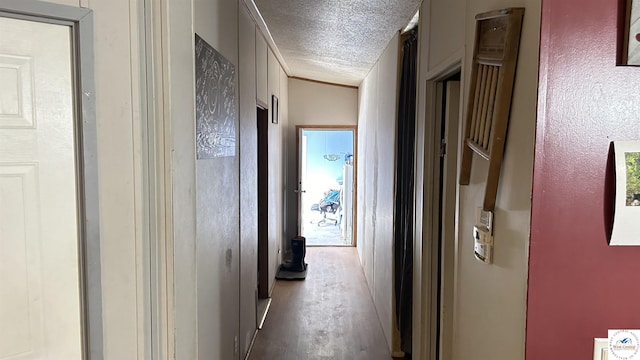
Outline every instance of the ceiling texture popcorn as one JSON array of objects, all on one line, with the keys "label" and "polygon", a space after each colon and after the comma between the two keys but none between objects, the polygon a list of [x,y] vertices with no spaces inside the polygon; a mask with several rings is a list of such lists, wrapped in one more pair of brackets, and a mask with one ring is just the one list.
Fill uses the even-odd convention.
[{"label": "ceiling texture popcorn", "polygon": [[374,65],[394,35],[408,24],[416,12],[420,4],[420,0],[258,0],[254,0],[290,72],[289,76],[347,85],[358,86]]}]

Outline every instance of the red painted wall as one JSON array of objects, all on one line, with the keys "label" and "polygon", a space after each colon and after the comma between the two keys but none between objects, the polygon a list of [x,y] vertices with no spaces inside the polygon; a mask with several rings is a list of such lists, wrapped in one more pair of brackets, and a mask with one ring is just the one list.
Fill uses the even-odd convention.
[{"label": "red painted wall", "polygon": [[533,188],[526,344],[526,359],[592,359],[593,337],[606,337],[608,328],[640,328],[640,247],[608,247],[605,227],[605,179],[609,143],[613,140],[640,140],[640,68],[616,66],[618,31],[618,0],[542,0],[538,117]]}]

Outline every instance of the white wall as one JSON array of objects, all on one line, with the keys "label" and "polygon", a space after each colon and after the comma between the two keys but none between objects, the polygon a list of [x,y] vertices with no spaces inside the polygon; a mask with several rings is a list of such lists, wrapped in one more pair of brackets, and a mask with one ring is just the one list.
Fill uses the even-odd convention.
[{"label": "white wall", "polygon": [[[454,340],[454,359],[466,359],[471,356],[488,357],[499,360],[524,358],[524,350],[526,319],[526,301],[532,179],[536,112],[540,5],[540,0],[523,0],[515,2],[501,1],[489,1],[482,3],[467,1],[467,23],[471,24],[476,14],[500,8],[520,6],[526,8],[525,12],[511,113],[494,219],[494,265],[486,266],[476,261],[472,254],[472,231],[476,216],[475,207],[481,205],[487,173],[485,161],[474,154],[470,186],[460,188],[459,268]],[[466,50],[466,73],[470,74],[472,48],[468,46]],[[465,36],[467,44],[473,44],[475,28],[468,27]],[[478,313],[478,305],[486,310]],[[484,340],[476,340],[481,333]]]},{"label": "white wall", "polygon": [[[289,98],[289,119],[284,141],[286,145],[286,153],[285,200],[286,207],[285,230],[284,239],[289,240],[298,234],[297,226],[298,216],[298,196],[294,191],[298,188],[297,139],[296,127],[303,125],[309,126],[349,125],[357,126],[358,120],[358,89],[351,87],[328,84],[292,78],[288,78]],[[289,244],[285,243],[285,251],[289,251]]]},{"label": "white wall", "polygon": [[[251,24],[243,4],[233,0],[196,0],[192,11],[182,3],[171,9],[168,17],[172,48],[169,49],[171,107],[178,105],[189,106],[189,110],[178,113],[172,111],[171,122],[175,131],[171,146],[181,150],[173,152],[174,181],[173,192],[196,198],[190,206],[181,198],[174,195],[173,202],[186,208],[184,213],[174,214],[174,224],[184,224],[186,231],[192,231],[195,220],[195,238],[179,236],[178,229],[174,230],[176,278],[175,290],[177,334],[176,338],[177,358],[228,359],[244,357],[255,329],[255,306],[257,241],[255,236],[257,229],[256,216],[244,201],[256,203],[256,159],[257,153],[255,140],[256,100],[270,107],[271,93],[280,98],[280,122],[287,124],[287,91],[279,86],[282,75],[281,66],[268,48],[260,46],[265,40]],[[193,101],[194,82],[193,37],[194,31],[225,57],[235,65],[238,82],[236,104],[240,121],[235,157],[195,161]],[[272,216],[269,232],[270,285],[273,285],[275,271],[280,262],[279,253],[282,230],[282,174],[282,130],[279,124],[269,124],[270,170],[269,178],[270,190],[269,205]],[[258,88],[265,84],[268,98],[264,99],[264,90]],[[197,293],[197,303],[187,301]],[[197,324],[197,333],[193,333],[193,326]],[[251,49],[254,39],[256,51]],[[263,49],[267,54],[255,52]],[[196,313],[189,307],[195,305]],[[244,58],[239,59],[239,50]],[[259,93],[263,98],[255,99]]]},{"label": "white wall", "polygon": [[289,130],[290,125],[289,106],[290,102],[289,97],[289,88],[288,75],[280,65],[279,70],[280,77],[279,82],[280,91],[279,104],[281,143],[281,172],[282,180],[281,184],[280,201],[282,212],[282,219],[280,231],[281,243],[281,253],[280,260],[282,260],[287,250],[291,246],[289,241],[293,236],[288,235],[287,229],[291,227],[292,221],[287,215],[291,210],[289,202],[290,194],[289,189],[296,183],[296,179],[295,175],[291,173],[287,165],[291,158],[296,158],[296,153],[289,151],[288,146],[291,140]]},{"label": "white wall", "polygon": [[[227,1],[195,0],[194,5],[194,31],[235,66],[235,103],[236,119],[235,124],[236,148],[234,156],[211,159],[196,159],[196,240],[198,335],[198,357],[202,359],[229,359],[238,357],[239,349],[234,348],[239,340],[239,319],[240,315],[239,300],[239,220],[239,143],[238,64],[238,1]],[[232,29],[235,31],[220,31],[220,29]]]},{"label": "white wall", "polygon": [[290,100],[290,124],[294,130],[296,125],[357,125],[358,121],[358,106],[357,102],[358,90],[352,87],[322,83],[293,78],[289,78]]},{"label": "white wall", "polygon": [[246,7],[241,4],[239,14],[239,26],[240,52],[239,59],[240,127],[239,131],[240,147],[240,257],[240,330],[239,347],[242,355],[247,352],[255,332],[257,315],[255,300],[256,296],[257,273],[256,269],[257,259],[257,240],[258,236],[257,221],[258,212],[257,199],[257,156],[257,132],[256,121],[257,117],[256,102],[256,27]]},{"label": "white wall", "polygon": [[140,315],[136,309],[142,273],[136,266],[137,250],[141,240],[140,234],[136,232],[136,213],[141,210],[133,204],[136,198],[135,185],[140,175],[134,172],[141,167],[133,159],[141,144],[133,142],[140,135],[135,133],[139,104],[135,102],[138,89],[138,64],[130,61],[137,55],[132,53],[131,43],[136,35],[135,29],[120,26],[121,23],[137,22],[132,1],[119,0],[112,2],[91,2],[91,7],[94,11],[96,104],[98,137],[98,164],[100,196],[100,217],[103,297],[104,343],[106,359],[118,359],[136,356],[139,349],[138,336]]},{"label": "white wall", "polygon": [[[441,0],[428,0],[423,3],[423,7],[421,8],[422,24],[427,26],[420,27],[422,38],[418,40],[423,44],[428,44],[428,49],[437,49],[437,51],[432,51],[422,48],[421,59],[420,59],[423,70],[430,72],[437,71],[440,67],[445,66],[461,57],[464,50],[463,44],[465,39],[465,24],[470,26],[465,21],[466,1],[462,0],[443,1]],[[469,28],[474,29],[473,25]],[[419,84],[421,87],[425,84]]]},{"label": "white wall", "polygon": [[[424,2],[421,14],[427,15],[421,21],[421,45],[418,105],[418,128],[416,193],[418,204],[416,214],[416,253],[417,259],[416,274],[423,275],[429,254],[421,248],[421,243],[430,244],[429,218],[423,219],[424,210],[429,206],[431,186],[434,179],[429,178],[430,154],[423,142],[433,135],[431,111],[426,100],[430,95],[425,86],[428,80],[436,79],[458,62],[462,62],[462,95],[466,105],[475,33],[475,14],[503,8],[521,6],[526,8],[506,147],[495,213],[494,231],[495,239],[494,265],[484,265],[473,257],[472,229],[475,222],[476,208],[482,205],[487,172],[487,162],[474,154],[470,185],[459,187],[458,236],[456,244],[457,254],[456,258],[453,355],[453,359],[524,359],[524,346],[531,183],[534,130],[536,115],[537,72],[540,0],[510,2],[497,0],[467,1],[433,0]],[[425,344],[416,343],[414,336],[414,355],[425,356]],[[416,294],[420,304],[426,305],[426,298]]]},{"label": "white wall", "polygon": [[[280,97],[280,122],[286,129],[288,116],[287,77],[274,55],[256,56],[255,36],[262,38],[242,2],[230,0],[193,0],[179,3],[167,0],[153,0],[148,3],[165,16],[155,18],[158,31],[163,33],[155,59],[158,87],[163,89],[157,101],[158,121],[166,126],[164,134],[157,139],[166,152],[167,233],[170,260],[166,262],[169,280],[174,282],[169,306],[174,308],[168,326],[175,331],[175,338],[168,340],[169,349],[179,359],[222,359],[243,358],[255,331],[256,252],[254,215],[245,205],[255,203],[256,159],[255,128],[257,83],[261,78],[266,90]],[[144,314],[148,299],[143,297],[147,280],[144,276],[143,224],[142,137],[140,82],[140,3],[133,0],[96,1],[88,0],[58,0],[57,3],[76,6],[88,5],[94,10],[95,68],[100,194],[103,306],[105,359],[144,358],[146,351],[148,318]],[[195,158],[194,67],[194,35],[195,31],[236,66],[236,105],[241,123],[237,123],[238,146],[235,157],[197,162]],[[273,213],[283,214],[283,181],[282,128],[274,124],[271,149],[274,156],[272,201]],[[270,253],[273,273],[279,263],[278,252],[283,231],[283,216],[279,215],[273,228]],[[240,272],[241,249],[245,270]],[[239,64],[239,51],[243,51],[243,64]],[[241,198],[245,207],[240,219]],[[262,70],[263,77],[257,78],[255,72]],[[240,179],[240,163],[245,165]]]},{"label": "white wall", "polygon": [[[257,238],[248,236],[257,230],[257,217],[245,203],[240,214],[241,195],[247,195],[246,201],[256,203],[257,188],[252,188],[257,172],[257,142],[251,143],[255,139],[256,103],[257,86],[265,83],[267,87],[267,102],[270,120],[273,113],[271,95],[279,97],[279,123],[269,123],[269,214],[269,288],[273,287],[276,272],[281,262],[280,253],[283,223],[283,130],[287,125],[288,104],[286,83],[283,87],[280,80],[287,77],[270,48],[265,56],[256,54],[245,42],[253,43],[257,39],[263,42],[262,34],[253,32],[256,26],[250,24],[244,4],[228,0],[197,0],[194,7],[195,21],[195,31],[226,58],[236,66],[236,75],[242,79],[236,95],[241,94],[242,108],[236,103],[242,124],[236,123],[243,131],[237,138],[238,152],[235,157],[196,161],[197,262],[198,326],[198,357],[205,359],[213,358],[227,359],[243,357],[249,345],[255,329],[255,318],[241,316],[241,310],[254,313],[257,266],[256,262]],[[240,68],[238,54],[241,48],[244,56],[254,59]],[[242,38],[238,34],[238,10],[242,11]],[[248,257],[240,259],[240,250]],[[240,298],[240,291],[249,296]],[[254,69],[250,69],[252,63],[257,65]],[[242,262],[244,272],[239,270]]]},{"label": "white wall", "polygon": [[373,154],[373,150],[370,145],[375,141],[376,132],[375,131],[378,120],[378,109],[375,102],[377,98],[378,73],[375,67],[363,81],[359,88],[359,118],[357,151],[359,155],[363,160],[356,163],[358,175],[357,185],[358,189],[357,196],[357,202],[359,210],[356,215],[356,226],[357,248],[365,276],[371,285],[373,281],[373,242],[371,239],[373,234],[371,224],[371,214],[373,210],[373,186],[370,186],[370,181],[365,181],[373,176],[373,170],[371,166],[367,166],[366,162],[368,154]]},{"label": "white wall", "polygon": [[83,1],[79,0],[52,0],[46,2],[54,3],[62,5],[72,6],[77,7],[81,7]]},{"label": "white wall", "polygon": [[392,349],[394,324],[393,319],[393,223],[395,164],[396,144],[395,137],[396,131],[398,84],[398,55],[399,37],[396,33],[377,63],[360,86],[358,144],[358,155],[363,160],[358,162],[358,200],[357,229],[358,249],[365,274],[388,345]]},{"label": "white wall", "polygon": [[[276,58],[271,49],[269,49],[267,58],[268,112],[269,123],[268,134],[269,157],[268,161],[269,189],[269,196],[268,200],[269,212],[268,226],[269,268],[269,288],[271,292],[275,283],[275,276],[281,262],[282,231],[283,225],[283,206],[282,193],[283,189],[282,168],[282,136],[281,114],[278,114],[278,125],[272,122],[273,113],[272,100],[272,94],[280,99],[280,66]],[[279,102],[278,107],[281,106]]]},{"label": "white wall", "polygon": [[198,332],[196,232],[196,175],[195,152],[195,108],[194,35],[193,2],[178,3],[166,0],[161,0],[170,16],[161,19],[162,29],[167,33],[163,39],[162,68],[159,75],[166,87],[164,97],[158,100],[163,113],[165,125],[165,150],[168,154],[166,161],[167,174],[164,179],[167,183],[167,200],[169,213],[166,220],[169,225],[168,235],[170,251],[168,257],[174,261],[169,263],[168,273],[173,282],[173,302],[168,305],[174,308],[173,319],[175,331],[174,339],[167,340],[174,345],[175,359],[198,359]]},{"label": "white wall", "polygon": [[256,93],[257,101],[261,103],[264,107],[268,108],[270,99],[268,80],[268,57],[269,49],[264,36],[257,28],[256,30],[256,69],[257,75],[256,84],[257,88]]}]

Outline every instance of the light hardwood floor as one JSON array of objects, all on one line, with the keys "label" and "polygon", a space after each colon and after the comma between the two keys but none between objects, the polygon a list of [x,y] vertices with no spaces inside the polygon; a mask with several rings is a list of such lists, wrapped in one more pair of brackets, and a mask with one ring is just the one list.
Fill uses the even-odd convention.
[{"label": "light hardwood floor", "polygon": [[249,357],[250,360],[318,360],[322,359],[343,360],[365,359],[370,360],[388,360],[392,359],[376,313],[373,304],[355,248],[351,247],[307,247],[306,261],[309,265],[307,277],[305,281],[278,281],[272,295],[273,301],[262,330],[259,331]]}]

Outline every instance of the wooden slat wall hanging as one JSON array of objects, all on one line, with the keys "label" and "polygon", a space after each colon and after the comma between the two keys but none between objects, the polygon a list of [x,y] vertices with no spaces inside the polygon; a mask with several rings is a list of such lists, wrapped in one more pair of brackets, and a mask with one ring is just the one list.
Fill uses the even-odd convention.
[{"label": "wooden slat wall hanging", "polygon": [[520,38],[524,8],[510,8],[476,15],[476,34],[467,108],[465,139],[463,146],[460,181],[460,185],[468,185],[470,180],[473,151],[489,161],[483,209],[487,211],[493,211],[495,206],[511,103]]}]

